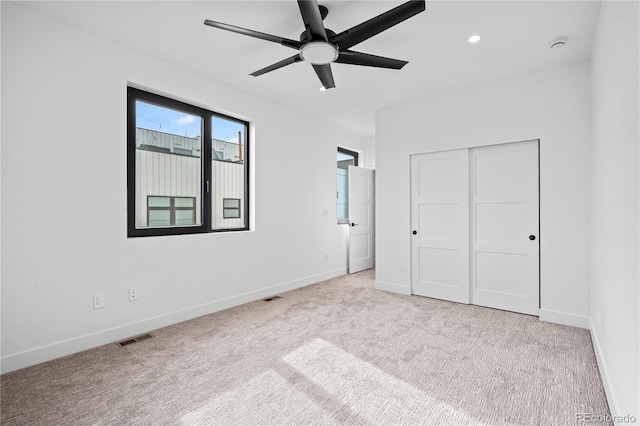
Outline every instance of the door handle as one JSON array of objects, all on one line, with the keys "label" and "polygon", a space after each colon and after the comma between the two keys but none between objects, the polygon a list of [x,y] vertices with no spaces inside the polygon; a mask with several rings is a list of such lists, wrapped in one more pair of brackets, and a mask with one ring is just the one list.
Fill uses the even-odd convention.
[{"label": "door handle", "polygon": [[359,224],[355,223],[352,222],[351,225],[353,227]]},{"label": "door handle", "polygon": [[415,230],[413,230],[412,233],[413,235],[417,235],[417,231]]},{"label": "door handle", "polygon": [[535,241],[536,237],[535,235],[531,235],[530,234],[529,239],[533,241],[534,239]]}]

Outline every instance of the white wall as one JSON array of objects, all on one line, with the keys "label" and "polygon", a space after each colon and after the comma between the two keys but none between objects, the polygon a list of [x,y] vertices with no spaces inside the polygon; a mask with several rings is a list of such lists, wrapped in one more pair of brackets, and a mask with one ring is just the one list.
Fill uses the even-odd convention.
[{"label": "white wall", "polygon": [[587,62],[531,74],[468,90],[436,96],[424,100],[379,110],[376,118],[377,228],[376,288],[410,294],[410,154],[536,139],[540,139],[541,301],[541,319],[584,327],[588,327],[589,303],[589,212],[590,204],[589,181],[589,67]]},{"label": "white wall", "polygon": [[375,169],[376,167],[375,143],[375,137],[370,137],[366,139],[367,154],[367,162],[365,165],[366,168]]},{"label": "white wall", "polygon": [[621,416],[634,415],[640,422],[639,362],[639,287],[640,283],[639,262],[640,253],[639,198],[640,189],[639,176],[640,111],[639,86],[640,73],[639,60],[640,47],[639,2],[606,2],[602,3],[592,55],[592,69],[591,202],[592,213],[591,220],[591,330],[612,414]]},{"label": "white wall", "polygon": [[[346,270],[345,227],[336,226],[336,144],[366,151],[367,140],[268,101],[34,13],[18,3],[2,1],[2,371],[5,372],[206,313],[341,274]],[[254,232],[126,239],[126,88],[129,81],[211,109],[251,120],[254,128],[253,151]],[[105,309],[92,309],[92,294],[99,292],[105,294]],[[140,300],[130,303],[127,299],[127,288],[137,286]],[[330,214],[322,218],[323,208]]]}]

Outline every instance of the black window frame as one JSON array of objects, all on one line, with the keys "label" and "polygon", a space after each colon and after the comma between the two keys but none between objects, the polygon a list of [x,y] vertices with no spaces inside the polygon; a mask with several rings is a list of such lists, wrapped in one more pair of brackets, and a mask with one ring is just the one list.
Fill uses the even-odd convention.
[{"label": "black window frame", "polygon": [[358,167],[359,165],[359,153],[354,151],[349,150],[341,147],[337,147],[337,152],[354,157],[354,166]]},{"label": "black window frame", "polygon": [[[138,237],[228,232],[250,230],[249,202],[250,187],[249,176],[250,164],[250,122],[160,95],[132,87],[127,87],[127,229],[128,237]],[[200,202],[201,224],[191,226],[187,225],[160,227],[136,228],[135,221],[136,183],[136,100],[167,108],[191,114],[202,118],[201,136],[201,184]],[[213,136],[212,121],[213,117],[217,117],[244,125],[245,129],[244,159],[244,227],[222,228],[212,229],[212,184],[212,142]]]}]

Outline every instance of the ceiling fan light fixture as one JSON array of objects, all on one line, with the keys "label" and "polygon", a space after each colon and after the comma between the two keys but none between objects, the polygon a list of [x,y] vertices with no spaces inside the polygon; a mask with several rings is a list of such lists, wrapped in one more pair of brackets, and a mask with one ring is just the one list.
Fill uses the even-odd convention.
[{"label": "ceiling fan light fixture", "polygon": [[338,57],[338,49],[332,44],[325,42],[310,42],[303,45],[300,49],[300,57],[306,62],[316,65],[325,65],[335,61]]}]

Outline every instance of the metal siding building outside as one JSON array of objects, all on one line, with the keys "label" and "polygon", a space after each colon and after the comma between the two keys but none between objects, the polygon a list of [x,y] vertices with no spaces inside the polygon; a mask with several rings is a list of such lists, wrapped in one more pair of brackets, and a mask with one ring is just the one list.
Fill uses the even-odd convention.
[{"label": "metal siding building outside", "polygon": [[[173,197],[194,197],[196,201],[195,218],[196,224],[201,224],[201,145],[200,138],[190,138],[146,129],[136,128],[136,217],[135,224],[137,228],[147,227],[148,204],[148,196]],[[212,160],[212,228],[233,228],[244,227],[244,191],[245,187],[244,176],[244,164],[237,162],[240,156],[238,144],[214,139],[212,143],[213,151],[221,154],[222,160]],[[240,218],[223,218],[223,199],[240,199]]]},{"label": "metal siding building outside", "polygon": [[136,227],[147,227],[147,196],[153,196],[196,197],[196,223],[201,224],[201,171],[200,158],[136,149]]},{"label": "metal siding building outside", "polygon": [[[243,164],[220,161],[212,161],[212,178],[213,182],[212,189],[212,210],[213,214],[212,223],[212,228],[233,228],[244,227],[244,166]],[[240,218],[235,219],[223,218],[223,203],[224,199],[240,199]]]}]

